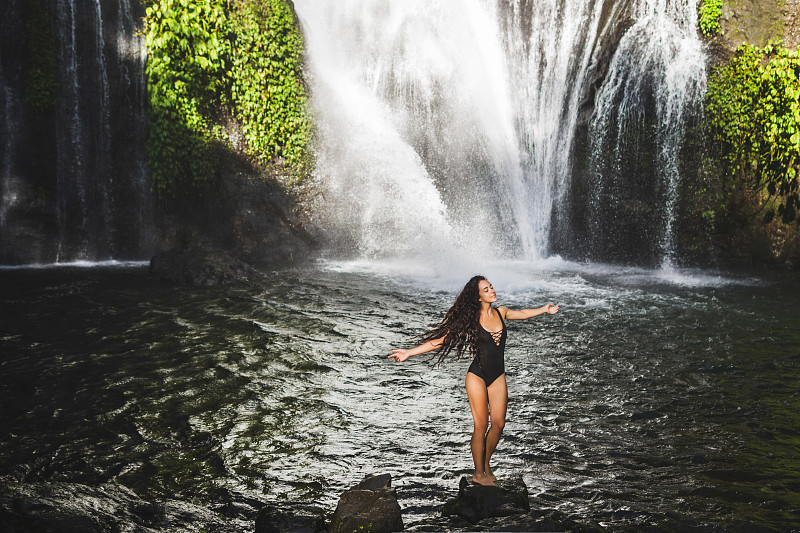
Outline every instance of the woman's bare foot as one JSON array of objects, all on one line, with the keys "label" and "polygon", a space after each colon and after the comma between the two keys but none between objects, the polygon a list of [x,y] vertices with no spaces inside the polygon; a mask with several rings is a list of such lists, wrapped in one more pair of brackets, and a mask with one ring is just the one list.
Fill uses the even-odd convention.
[{"label": "woman's bare foot", "polygon": [[495,484],[493,476],[489,476],[484,473],[480,474],[476,472],[472,479],[474,483],[485,486],[491,486]]},{"label": "woman's bare foot", "polygon": [[488,479],[491,479],[492,483],[496,482],[497,478],[496,477],[491,469],[487,467],[485,471],[485,474]]}]

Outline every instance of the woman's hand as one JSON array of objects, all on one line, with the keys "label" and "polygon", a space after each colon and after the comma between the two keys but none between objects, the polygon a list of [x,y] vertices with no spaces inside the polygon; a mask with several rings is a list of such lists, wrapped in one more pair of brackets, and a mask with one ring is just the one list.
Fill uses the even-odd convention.
[{"label": "woman's hand", "polygon": [[393,349],[391,354],[387,358],[394,358],[398,363],[407,359],[412,355],[410,350],[400,349]]},{"label": "woman's hand", "polygon": [[545,307],[545,312],[552,315],[553,314],[557,313],[559,310],[559,306],[551,303],[547,303],[544,307]]}]

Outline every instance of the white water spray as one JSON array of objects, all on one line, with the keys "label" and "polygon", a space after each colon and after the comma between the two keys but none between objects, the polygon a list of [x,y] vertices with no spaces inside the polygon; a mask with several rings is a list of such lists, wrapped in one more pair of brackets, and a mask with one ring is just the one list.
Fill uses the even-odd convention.
[{"label": "white water spray", "polygon": [[445,250],[482,248],[486,253],[508,254],[521,247],[520,254],[531,253],[532,242],[519,229],[527,217],[527,192],[522,186],[520,144],[516,136],[505,55],[502,49],[494,7],[485,2],[466,0],[461,2],[421,1],[375,3],[362,0],[315,2],[300,0],[296,4],[305,32],[311,61],[314,102],[321,131],[317,175],[324,196],[324,222],[335,236],[345,235],[357,255],[374,257],[441,254]]},{"label": "white water spray", "polygon": [[[554,207],[568,198],[571,173],[571,157],[580,108],[588,76],[595,67],[599,41],[623,3],[606,0],[562,0],[551,2],[534,2],[527,0],[515,0],[507,5],[498,2],[498,10],[505,15],[503,41],[509,61],[511,84],[511,97],[523,161],[521,180],[526,206],[519,210],[520,230],[528,236],[530,249],[539,255],[547,252]],[[606,26],[600,26],[606,9]]]},{"label": "white water spray", "polygon": [[[533,260],[547,255],[553,217],[569,210],[573,150],[581,105],[587,103],[589,81],[598,64],[604,40],[627,7],[635,22],[621,40],[596,98],[592,128],[595,150],[616,152],[619,167],[595,179],[594,204],[604,201],[603,192],[632,178],[625,172],[620,140],[631,124],[644,119],[644,99],[655,99],[656,163],[664,187],[659,248],[665,264],[671,264],[674,251],[674,221],[680,175],[678,163],[690,107],[701,100],[704,89],[704,58],[696,31],[696,0],[623,2],[607,0],[583,0],[548,2],[479,0],[375,3],[366,0],[324,1],[297,0],[296,5],[305,30],[313,75],[312,92],[321,132],[317,176],[324,198],[320,206],[331,235],[343,236],[357,256],[423,255],[458,248],[489,256]],[[601,233],[615,231],[598,223],[593,229]]]}]

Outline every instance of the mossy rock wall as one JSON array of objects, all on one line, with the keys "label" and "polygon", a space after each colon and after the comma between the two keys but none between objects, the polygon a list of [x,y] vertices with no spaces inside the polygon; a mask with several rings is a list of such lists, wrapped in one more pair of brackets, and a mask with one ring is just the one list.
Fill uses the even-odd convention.
[{"label": "mossy rock wall", "polygon": [[724,0],[720,20],[722,31],[722,40],[726,48],[732,51],[744,42],[763,47],[770,41],[784,38],[786,19],[784,6],[787,2],[783,0]]}]

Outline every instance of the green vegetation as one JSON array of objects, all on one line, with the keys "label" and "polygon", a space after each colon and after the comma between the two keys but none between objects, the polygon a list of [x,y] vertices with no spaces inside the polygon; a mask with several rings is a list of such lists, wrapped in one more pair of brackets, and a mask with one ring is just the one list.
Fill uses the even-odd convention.
[{"label": "green vegetation", "polygon": [[148,151],[155,189],[160,194],[172,194],[190,184],[197,186],[212,180],[216,172],[217,158],[213,144],[222,136],[211,119],[222,94],[225,77],[224,58],[228,42],[224,37],[227,25],[221,1],[208,0],[197,2],[182,0],[159,0],[146,7],[146,43],[148,50],[147,76],[150,105]]},{"label": "green vegetation", "polygon": [[245,137],[251,152],[262,164],[281,157],[297,172],[303,173],[310,170],[306,148],[310,139],[310,127],[306,109],[306,95],[301,76],[303,42],[292,11],[284,0],[263,0],[236,3],[230,17],[238,31],[232,47],[231,96],[236,118],[242,123]]},{"label": "green vegetation", "polygon": [[149,57],[147,70],[150,111],[148,148],[154,187],[161,196],[173,196],[190,188],[201,189],[215,180],[219,163],[220,147],[231,145],[223,125],[230,117],[238,121],[244,133],[248,154],[260,164],[278,164],[286,167],[297,177],[309,171],[306,147],[312,133],[306,110],[306,96],[301,77],[303,43],[292,11],[284,0],[152,0],[146,8],[146,41]]},{"label": "green vegetation", "polygon": [[721,30],[719,19],[722,13],[723,0],[703,0],[699,10],[699,17],[698,24],[702,34],[708,36],[713,36],[719,34]]},{"label": "green vegetation", "polygon": [[739,47],[728,65],[718,68],[711,75],[707,94],[706,111],[710,147],[718,157],[718,171],[722,182],[723,196],[727,196],[738,186],[744,186],[754,192],[759,211],[764,211],[764,220],[769,223],[777,215],[785,224],[797,220],[797,211],[800,207],[798,196],[798,167],[800,163],[800,52],[769,45],[761,49],[745,43]]},{"label": "green vegetation", "polygon": [[57,87],[56,76],[56,47],[51,33],[49,16],[42,4],[41,0],[35,0],[30,3],[30,17],[26,25],[26,46],[29,56],[30,67],[27,74],[25,97],[26,102],[38,113],[44,112],[54,104]]}]

